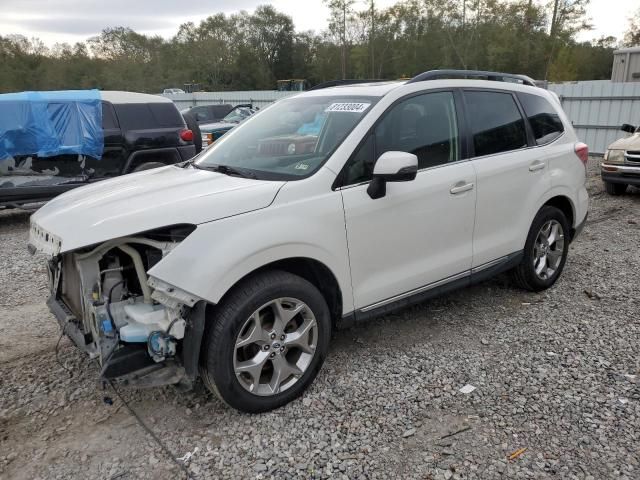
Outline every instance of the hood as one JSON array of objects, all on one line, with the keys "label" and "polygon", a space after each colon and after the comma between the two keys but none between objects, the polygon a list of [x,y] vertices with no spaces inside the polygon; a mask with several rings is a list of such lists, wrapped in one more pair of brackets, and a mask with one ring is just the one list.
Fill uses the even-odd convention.
[{"label": "hood", "polygon": [[[168,166],[115,178],[72,190],[53,199],[31,216],[32,227],[29,243],[41,251],[42,241],[32,237],[37,233],[46,238],[53,237],[61,244],[55,250],[63,252],[166,226],[180,224],[199,224],[267,207],[272,203],[278,191],[285,182],[255,180],[230,176],[189,167]],[[48,253],[58,253],[49,249]]]},{"label": "hood", "polygon": [[628,137],[622,138],[615,141],[609,145],[608,149],[636,150],[640,150],[640,131]]}]

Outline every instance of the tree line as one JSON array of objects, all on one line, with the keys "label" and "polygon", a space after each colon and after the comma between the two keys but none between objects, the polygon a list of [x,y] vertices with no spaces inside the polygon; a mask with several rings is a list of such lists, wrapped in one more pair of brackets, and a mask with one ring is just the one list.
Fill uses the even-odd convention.
[{"label": "tree line", "polygon": [[590,0],[400,0],[389,8],[378,8],[374,0],[322,0],[330,10],[329,22],[323,31],[296,31],[292,18],[268,5],[259,6],[253,13],[213,14],[198,24],[190,22],[181,25],[174,37],[168,39],[140,34],[127,27],[106,28],[99,35],[74,45],[64,43],[46,47],[42,41],[18,35],[0,36],[0,92],[36,90],[101,88],[157,93],[165,89],[195,82],[208,91],[230,90],[275,89],[277,79],[306,79],[312,84],[340,78],[376,78],[394,79],[408,77],[429,69],[448,68],[493,70],[527,74],[533,78],[554,81],[609,79],[614,48],[640,43],[640,10],[628,25],[621,25],[622,40],[606,37],[587,42],[576,41],[577,34],[591,28],[586,12]]}]

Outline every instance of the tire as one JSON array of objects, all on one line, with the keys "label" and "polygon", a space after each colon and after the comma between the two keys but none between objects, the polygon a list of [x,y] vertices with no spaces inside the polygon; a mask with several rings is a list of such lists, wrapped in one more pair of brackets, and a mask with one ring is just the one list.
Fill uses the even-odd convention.
[{"label": "tire", "polygon": [[195,148],[196,154],[200,153],[202,150],[202,137],[200,129],[198,124],[194,116],[190,113],[186,113],[182,115],[188,128],[193,132],[193,140]]},{"label": "tire", "polygon": [[134,168],[133,172],[138,172],[157,168],[166,166],[167,165],[161,162],[147,162],[141,164],[135,168]]},{"label": "tire", "polygon": [[617,196],[622,195],[626,192],[627,188],[627,184],[620,184],[616,183],[604,182],[605,189],[608,194],[610,195]]},{"label": "tire", "polygon": [[[527,237],[522,261],[512,272],[515,283],[521,288],[532,291],[542,291],[552,286],[560,276],[566,262],[570,240],[570,227],[564,213],[556,207],[544,206],[539,211],[533,221]],[[557,227],[555,238],[545,244],[542,229],[546,228],[550,224],[552,230]],[[539,255],[544,256],[546,260],[543,264]],[[550,239],[553,234],[549,234]]]},{"label": "tire", "polygon": [[[283,406],[300,395],[313,381],[322,366],[327,353],[331,332],[331,320],[329,310],[322,295],[315,286],[301,277],[282,271],[273,270],[256,274],[243,281],[232,290],[215,309],[214,318],[209,319],[205,336],[201,372],[204,384],[228,405],[243,412],[254,413],[264,412]],[[307,352],[293,344],[297,333],[298,337],[297,343],[304,346]],[[292,313],[290,309],[300,309],[298,313],[287,319]],[[310,333],[306,336],[299,334],[306,329]],[[283,318],[281,324],[276,323],[278,318]],[[284,323],[287,328],[279,328]]]}]

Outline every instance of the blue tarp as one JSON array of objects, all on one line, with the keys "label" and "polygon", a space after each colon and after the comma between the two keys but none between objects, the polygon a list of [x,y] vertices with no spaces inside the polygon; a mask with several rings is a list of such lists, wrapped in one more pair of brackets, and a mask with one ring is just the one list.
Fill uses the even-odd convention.
[{"label": "blue tarp", "polygon": [[0,160],[19,155],[36,155],[40,157],[48,157],[65,154],[80,154],[100,159],[103,153],[104,143],[102,124],[102,109],[100,92],[96,90],[72,90],[66,91],[25,92],[6,94],[0,94]]}]

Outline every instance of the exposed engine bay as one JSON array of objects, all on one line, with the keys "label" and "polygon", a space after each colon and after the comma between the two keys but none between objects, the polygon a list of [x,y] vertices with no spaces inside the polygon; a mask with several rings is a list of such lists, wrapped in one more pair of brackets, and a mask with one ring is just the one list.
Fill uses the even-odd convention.
[{"label": "exposed engine bay", "polygon": [[54,256],[49,261],[49,277],[52,295],[48,303],[66,334],[81,348],[100,363],[103,377],[141,386],[153,386],[180,382],[186,376],[180,357],[190,313],[198,298],[156,279],[148,277],[147,272],[196,228],[186,224],[138,235],[110,240],[99,245]]}]

